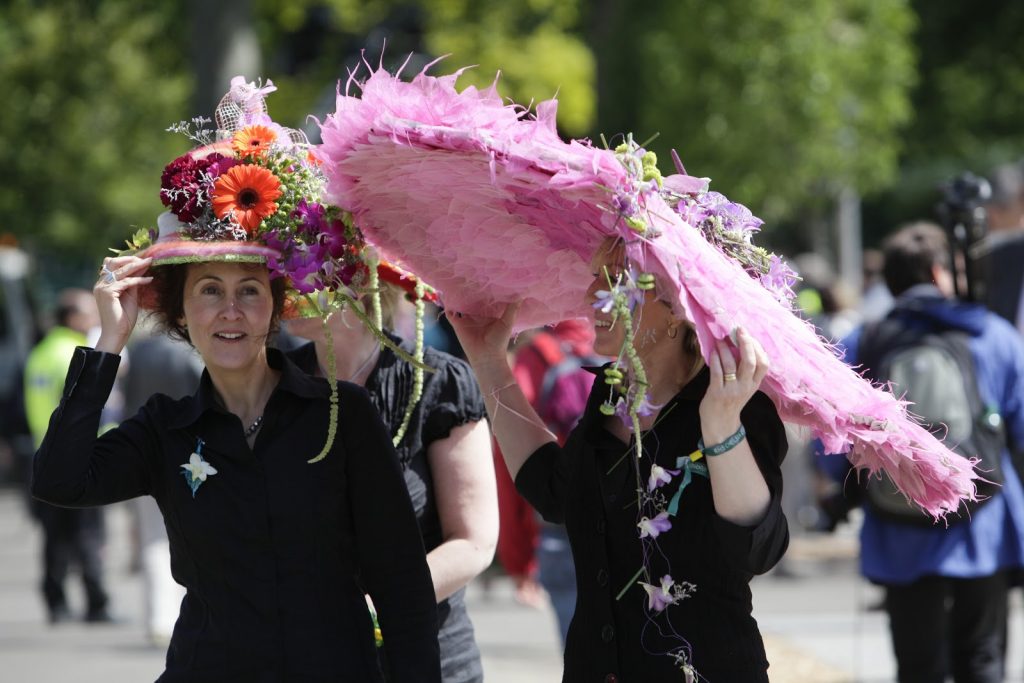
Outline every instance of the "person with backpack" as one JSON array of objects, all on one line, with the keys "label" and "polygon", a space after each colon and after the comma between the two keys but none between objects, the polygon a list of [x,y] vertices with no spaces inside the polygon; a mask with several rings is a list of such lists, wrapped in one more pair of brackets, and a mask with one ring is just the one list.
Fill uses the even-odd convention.
[{"label": "person with backpack", "polygon": [[1024,343],[1010,324],[978,304],[956,300],[950,266],[951,252],[944,230],[931,223],[914,223],[896,232],[885,241],[885,280],[896,299],[893,309],[884,320],[861,327],[844,340],[845,360],[877,383],[890,383],[894,393],[915,404],[908,409],[959,453],[978,458],[977,469],[987,481],[978,482],[979,502],[941,523],[912,507],[884,476],[853,484],[845,458],[827,458],[840,466],[832,473],[845,484],[846,496],[864,504],[864,519],[861,534],[861,572],[883,588],[900,683],[942,683],[950,675],[955,682],[992,683],[1003,680],[1009,572],[1023,565],[1024,493],[1010,456],[1024,441]]}]

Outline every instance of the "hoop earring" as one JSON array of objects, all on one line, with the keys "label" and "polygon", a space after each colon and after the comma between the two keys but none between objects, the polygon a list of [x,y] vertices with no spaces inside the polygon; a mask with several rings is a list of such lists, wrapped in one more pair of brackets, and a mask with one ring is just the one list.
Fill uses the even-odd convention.
[{"label": "hoop earring", "polygon": [[676,339],[678,335],[678,326],[670,325],[667,330],[667,334],[668,338],[672,339]]}]

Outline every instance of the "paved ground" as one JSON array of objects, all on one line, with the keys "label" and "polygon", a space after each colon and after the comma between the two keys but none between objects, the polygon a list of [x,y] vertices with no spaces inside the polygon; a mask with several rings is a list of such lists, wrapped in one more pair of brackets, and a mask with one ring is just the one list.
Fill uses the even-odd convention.
[{"label": "paved ground", "polygon": [[[116,626],[90,626],[74,623],[51,628],[44,623],[44,612],[35,589],[39,535],[14,491],[0,489],[0,681],[15,683],[129,683],[152,681],[161,670],[163,651],[146,643],[141,630],[140,580],[129,573],[125,510],[115,506],[108,517],[111,528],[108,565],[116,612],[125,620]],[[875,589],[858,578],[855,569],[856,544],[849,532],[841,536],[795,540],[783,570],[754,580],[755,614],[766,637],[773,683],[879,683],[892,680],[893,667],[883,614],[868,609],[879,597]],[[476,625],[488,683],[548,682],[560,680],[561,667],[553,614],[515,604],[508,580],[495,576],[486,587],[481,580],[470,587],[470,609]],[[1015,600],[1011,624],[1010,681],[1021,683],[1024,664],[1024,641],[1020,604]]]}]

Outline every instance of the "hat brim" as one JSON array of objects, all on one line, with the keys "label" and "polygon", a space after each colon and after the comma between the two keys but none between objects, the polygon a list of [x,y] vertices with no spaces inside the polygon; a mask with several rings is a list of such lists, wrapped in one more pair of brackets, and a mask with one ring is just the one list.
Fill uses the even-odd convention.
[{"label": "hat brim", "polygon": [[691,226],[656,193],[648,195],[643,215],[650,229],[644,238],[630,232],[612,206],[615,194],[633,182],[613,152],[557,137],[552,103],[539,105],[537,119],[523,117],[520,109],[504,104],[495,91],[454,90],[454,76],[437,79],[421,75],[405,83],[380,69],[362,83],[362,98],[338,97],[338,110],[321,127],[323,143],[318,151],[328,178],[328,199],[352,213],[357,224],[385,258],[399,260],[437,289],[446,307],[462,312],[498,316],[508,302],[521,301],[517,330],[590,314],[583,297],[594,280],[588,262],[608,236],[632,236],[626,251],[637,268],[654,274],[677,314],[686,317],[696,329],[705,359],[740,326],[762,344],[772,364],[761,388],[770,395],[784,420],[811,427],[830,454],[850,450],[852,463],[873,473],[884,469],[910,498],[936,517],[958,509],[961,499],[974,497],[976,475],[969,461],[951,451],[907,415],[904,405],[891,394],[873,386],[842,361],[812,327]]},{"label": "hat brim", "polygon": [[[173,240],[157,243],[136,254],[141,258],[153,258],[150,267],[212,262],[266,264],[269,258],[280,258],[280,252],[266,245],[236,241],[224,241],[208,242],[193,240]],[[139,292],[139,305],[145,310],[153,311],[157,308],[157,296],[150,284],[141,288]],[[291,309],[286,303],[286,311]]]}]

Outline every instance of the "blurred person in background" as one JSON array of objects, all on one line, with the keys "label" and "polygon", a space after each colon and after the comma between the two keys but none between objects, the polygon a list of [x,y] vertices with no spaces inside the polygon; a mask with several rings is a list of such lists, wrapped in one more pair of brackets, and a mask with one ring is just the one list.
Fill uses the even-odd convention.
[{"label": "blurred person in background", "polygon": [[993,311],[1015,325],[1019,331],[1024,331],[1024,298],[1021,293],[1024,289],[1024,159],[1001,165],[991,171],[988,178],[992,190],[991,197],[985,206],[988,232],[985,242],[990,247],[988,269],[988,304]]},{"label": "blurred person in background", "polygon": [[[847,490],[823,505],[835,523],[854,504],[866,503],[861,534],[861,570],[865,577],[885,588],[885,602],[900,683],[942,683],[950,675],[956,682],[993,683],[1003,680],[1009,571],[1021,567],[1024,532],[1024,492],[1010,462],[1010,452],[1024,442],[1024,343],[1008,324],[978,304],[958,301],[954,296],[950,248],[944,230],[935,224],[918,223],[900,229],[885,241],[885,279],[896,300],[892,312],[880,323],[860,328],[843,341],[848,364],[865,366],[865,375],[876,381],[893,381],[895,392],[913,396],[923,422],[957,444],[969,444],[966,455],[983,457],[977,468],[996,484],[977,508],[960,510],[960,519],[951,517],[946,526],[915,510],[896,494],[881,499],[878,492],[891,485],[875,476],[860,487],[850,479],[850,463],[840,455],[822,459]],[[945,359],[961,358],[956,382],[934,382],[935,378],[951,370]],[[950,392],[963,387],[962,401]],[[976,387],[966,387],[969,372]],[[982,454],[992,453],[990,462]]]},{"label": "blurred person in background", "polygon": [[[169,643],[186,590],[174,580],[171,571],[170,543],[159,508],[152,497],[140,497],[131,501],[134,520],[135,544],[142,576],[144,619],[147,638],[155,645],[165,646]],[[198,355],[183,341],[172,339],[150,324],[140,324],[128,347],[132,357],[123,384],[126,415],[134,415],[151,396],[160,392],[176,400],[192,395],[198,387],[203,367]]]},{"label": "blurred person in background", "polygon": [[885,282],[884,275],[884,253],[877,249],[865,249],[862,258],[863,279],[861,300],[859,310],[861,319],[865,324],[882,319],[891,310],[894,299]]},{"label": "blurred person in background", "polygon": [[[376,338],[349,308],[333,313],[328,321],[332,336],[336,378],[363,386],[396,443],[399,460],[418,521],[438,604],[442,675],[445,683],[475,683],[483,680],[483,672],[472,623],[465,605],[465,586],[491,564],[498,537],[498,507],[490,438],[483,398],[468,363],[427,346],[423,362],[434,371],[424,373],[422,393],[409,418],[405,431],[400,433],[413,392],[415,368]],[[323,323],[320,318],[300,318],[288,321],[289,333],[311,341],[288,355],[300,368],[317,377],[325,377],[330,366]],[[403,290],[381,280],[382,324],[392,342],[412,356],[414,345],[395,334]],[[385,634],[384,649],[389,647]]]},{"label": "blurred person in background", "polygon": [[[102,552],[105,540],[104,516],[102,508],[70,509],[35,501],[32,508],[44,531],[42,589],[50,623],[66,621],[72,617],[65,591],[65,581],[71,566],[79,569],[85,590],[86,602],[85,621],[93,623],[110,621],[108,594],[104,586]],[[78,289],[69,289],[59,292],[55,316],[56,324],[32,350],[26,362],[24,378],[25,411],[36,449],[42,443],[51,415],[60,403],[67,369],[76,347],[86,344],[86,335],[98,325],[100,320],[95,300],[89,291]]]},{"label": "blurred person in background", "polygon": [[[501,521],[497,555],[506,571],[516,584],[518,600],[534,607],[541,598],[541,588],[546,591],[556,615],[563,646],[575,610],[576,580],[570,545],[564,525],[544,521],[517,491],[499,449],[495,448],[495,456]],[[584,321],[569,320],[552,327],[521,335],[513,351],[513,372],[527,400],[558,440],[562,445],[583,414],[595,376],[593,370],[605,361],[593,352],[593,332]]]}]

